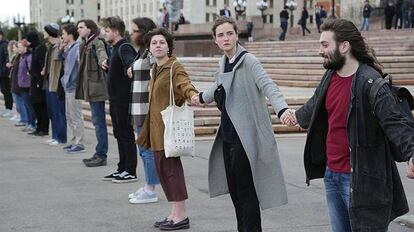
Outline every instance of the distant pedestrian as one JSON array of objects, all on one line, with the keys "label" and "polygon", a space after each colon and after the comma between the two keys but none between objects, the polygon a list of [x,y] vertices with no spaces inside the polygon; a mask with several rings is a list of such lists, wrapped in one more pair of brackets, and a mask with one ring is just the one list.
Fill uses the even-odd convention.
[{"label": "distant pedestrian", "polygon": [[3,93],[5,108],[4,110],[0,112],[0,116],[9,118],[13,117],[12,106],[13,108],[13,100],[10,88],[10,79],[8,75],[8,70],[6,66],[6,65],[9,61],[8,48],[8,41],[4,39],[4,35],[3,31],[0,31],[0,88],[2,95]]},{"label": "distant pedestrian", "polygon": [[228,5],[224,5],[224,8],[220,10],[219,15],[222,16],[229,18],[231,17],[231,11],[229,9]]},{"label": "distant pedestrian", "polygon": [[395,22],[394,29],[401,29],[403,26],[403,0],[397,0],[396,7],[395,5],[396,13],[396,17]]},{"label": "distant pedestrian", "polygon": [[289,14],[288,10],[287,12],[288,7],[286,6],[284,6],[284,8],[280,13],[280,22],[281,32],[279,36],[279,40],[282,41],[284,41],[285,40],[288,26]]},{"label": "distant pedestrian", "polygon": [[321,10],[318,4],[317,6],[316,4],[315,9],[315,20],[318,31],[318,33],[322,32],[320,30],[320,25],[322,24],[321,15]]},{"label": "distant pedestrian", "polygon": [[321,5],[320,8],[320,13],[321,23],[322,23],[326,20],[327,16],[327,12],[325,10],[323,5]]},{"label": "distant pedestrian", "polygon": [[307,25],[307,19],[309,18],[309,14],[306,8],[307,7],[303,7],[302,14],[301,12],[301,17],[298,23],[299,23],[302,29],[303,35],[304,37],[305,35],[305,31],[307,31],[310,35],[311,33],[311,31],[307,28],[306,23]]},{"label": "distant pedestrian", "polygon": [[248,40],[249,42],[253,42],[254,41],[252,33],[254,26],[253,22],[251,18],[249,18],[246,25],[247,31]]},{"label": "distant pedestrian", "polygon": [[389,30],[392,28],[392,24],[395,13],[395,7],[392,1],[389,1],[387,5],[384,10],[385,20],[386,29]]},{"label": "distant pedestrian", "polygon": [[370,5],[368,0],[366,0],[364,4],[363,11],[363,22],[362,22],[360,31],[367,30],[365,31],[369,31],[369,21],[372,10],[372,9],[371,5]]}]

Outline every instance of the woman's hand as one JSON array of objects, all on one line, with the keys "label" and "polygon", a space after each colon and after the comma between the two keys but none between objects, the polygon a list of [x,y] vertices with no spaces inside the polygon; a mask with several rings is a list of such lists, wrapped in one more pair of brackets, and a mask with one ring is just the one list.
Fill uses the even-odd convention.
[{"label": "woman's hand", "polygon": [[192,96],[191,100],[191,104],[194,105],[196,105],[197,106],[201,104],[200,101],[199,95],[198,94],[194,94],[196,95]]},{"label": "woman's hand", "polygon": [[133,67],[129,67],[127,70],[127,74],[129,78],[132,78],[133,77],[132,68]]}]

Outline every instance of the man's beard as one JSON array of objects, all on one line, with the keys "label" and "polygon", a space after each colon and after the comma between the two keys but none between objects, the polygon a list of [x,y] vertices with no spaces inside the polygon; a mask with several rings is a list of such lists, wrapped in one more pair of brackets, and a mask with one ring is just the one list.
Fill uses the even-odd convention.
[{"label": "man's beard", "polygon": [[321,56],[325,58],[324,61],[323,65],[325,69],[339,70],[340,69],[344,66],[346,60],[345,56],[341,55],[338,48],[336,48],[332,57],[329,57],[329,55],[325,56]]}]

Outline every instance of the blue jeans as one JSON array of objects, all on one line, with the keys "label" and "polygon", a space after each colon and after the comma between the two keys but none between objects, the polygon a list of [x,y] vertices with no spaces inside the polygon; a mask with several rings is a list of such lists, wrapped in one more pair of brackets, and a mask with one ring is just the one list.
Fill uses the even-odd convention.
[{"label": "blue jeans", "polygon": [[97,155],[103,157],[101,158],[105,158],[107,157],[108,145],[108,137],[106,121],[105,116],[105,104],[104,100],[99,102],[90,102],[90,106],[92,115],[92,121],[95,128],[95,133],[97,141],[97,144],[95,148],[96,152]]},{"label": "blue jeans", "polygon": [[367,32],[369,29],[369,19],[368,17],[364,17],[363,20],[362,25],[360,31],[366,30]]},{"label": "blue jeans", "polygon": [[333,232],[351,232],[351,229],[349,215],[350,183],[351,174],[345,173],[340,173],[332,171],[328,168],[327,168],[325,173],[324,180],[328,209],[329,216],[332,229]]},{"label": "blue jeans", "polygon": [[[22,110],[21,116],[22,118],[22,113],[23,113],[26,120],[26,124],[33,127],[34,129],[36,126],[36,117],[32,102],[32,100],[30,94],[27,92],[22,92],[20,95],[20,96],[22,100],[21,112]],[[16,103],[16,109],[17,107],[17,101]]]},{"label": "blue jeans", "polygon": [[[142,147],[137,145],[139,154],[141,156],[143,163],[144,168],[145,180],[148,185],[155,185],[160,183],[159,180],[156,170],[155,164],[154,157],[152,150],[143,148]],[[136,129],[136,133],[139,135],[141,131],[142,128],[138,126]]]},{"label": "blue jeans", "polygon": [[67,141],[67,128],[66,123],[65,106],[65,102],[61,100],[58,98],[58,94],[55,92],[50,92],[47,88],[46,92],[46,96],[47,108],[51,122],[52,126],[52,139],[54,139],[60,143],[66,143]]},{"label": "blue jeans", "polygon": [[13,101],[15,102],[16,111],[18,112],[20,116],[20,120],[19,122],[27,124],[28,122],[26,110],[24,110],[24,104],[23,99],[21,95],[21,93],[17,94],[12,92]]},{"label": "blue jeans", "polygon": [[281,28],[282,30],[280,34],[279,39],[280,41],[284,41],[286,36],[288,24],[288,22],[281,22]]}]

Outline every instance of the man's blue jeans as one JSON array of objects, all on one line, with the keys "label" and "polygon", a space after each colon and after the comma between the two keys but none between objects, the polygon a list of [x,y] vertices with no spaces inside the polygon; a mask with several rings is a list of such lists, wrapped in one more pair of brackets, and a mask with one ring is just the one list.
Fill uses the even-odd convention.
[{"label": "man's blue jeans", "polygon": [[325,173],[324,180],[328,209],[329,216],[332,229],[333,232],[351,232],[351,228],[349,216],[350,183],[351,174],[347,173],[342,173],[331,171],[328,167]]},{"label": "man's blue jeans", "polygon": [[288,24],[288,22],[281,22],[281,28],[282,30],[279,36],[279,40],[282,41],[284,41],[286,36]]},{"label": "man's blue jeans", "polygon": [[363,20],[362,25],[360,31],[366,30],[367,32],[369,29],[369,19],[368,17],[364,17]]},{"label": "man's blue jeans", "polygon": [[95,128],[95,133],[97,141],[97,144],[95,149],[97,155],[103,158],[107,158],[108,144],[108,137],[106,121],[105,116],[105,104],[104,100],[99,102],[90,102],[90,106],[92,115],[92,121]]},{"label": "man's blue jeans", "polygon": [[[159,180],[156,170],[155,164],[154,157],[152,150],[143,148],[137,145],[139,154],[141,157],[143,162],[145,178],[146,184],[151,185],[155,185],[160,183]],[[141,131],[142,127],[137,127],[136,130],[137,135],[139,135]]]},{"label": "man's blue jeans", "polygon": [[67,128],[66,123],[65,106],[65,102],[59,99],[58,94],[55,92],[50,92],[47,88],[46,92],[46,96],[47,108],[51,122],[52,126],[52,139],[54,139],[60,143],[66,143],[67,141]]}]

